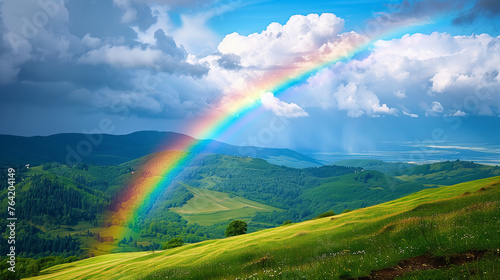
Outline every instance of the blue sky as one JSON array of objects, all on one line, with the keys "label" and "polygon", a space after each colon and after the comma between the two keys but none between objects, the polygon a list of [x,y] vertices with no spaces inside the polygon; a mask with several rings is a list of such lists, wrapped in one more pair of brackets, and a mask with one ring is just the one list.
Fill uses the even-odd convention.
[{"label": "blue sky", "polygon": [[[111,119],[114,135],[143,130],[190,132],[188,128],[201,121],[207,114],[226,110],[220,106],[239,98],[256,98],[248,93],[259,89],[255,86],[281,69],[300,72],[315,64],[337,61],[315,71],[281,92],[265,92],[256,99],[258,106],[251,120],[241,121],[246,125],[222,136],[219,140],[241,145],[257,138],[256,145],[334,151],[355,152],[378,149],[388,141],[415,142],[434,139],[436,129],[444,131],[448,143],[485,145],[498,143],[499,133],[500,112],[500,3],[492,0],[464,1],[356,1],[126,0],[92,1],[0,1],[0,102],[1,134],[46,135],[65,132],[99,132],[100,122]],[[266,138],[262,136],[276,118],[286,121],[286,127]]]}]

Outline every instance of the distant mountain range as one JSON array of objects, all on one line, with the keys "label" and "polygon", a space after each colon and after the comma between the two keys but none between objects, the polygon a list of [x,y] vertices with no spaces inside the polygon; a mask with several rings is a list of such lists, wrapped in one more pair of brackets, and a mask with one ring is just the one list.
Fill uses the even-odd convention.
[{"label": "distant mountain range", "polygon": [[67,133],[48,136],[39,136],[29,137],[6,135],[0,135],[0,164],[4,165],[13,164],[36,164],[51,162],[57,162],[66,164],[83,163],[99,164],[101,165],[120,164],[155,152],[172,150],[173,143],[201,141],[204,148],[201,153],[214,153],[232,156],[261,158],[273,164],[297,168],[321,166],[322,162],[288,149],[267,148],[248,146],[236,146],[213,140],[197,140],[187,135],[171,132],[141,131],[125,135]]}]

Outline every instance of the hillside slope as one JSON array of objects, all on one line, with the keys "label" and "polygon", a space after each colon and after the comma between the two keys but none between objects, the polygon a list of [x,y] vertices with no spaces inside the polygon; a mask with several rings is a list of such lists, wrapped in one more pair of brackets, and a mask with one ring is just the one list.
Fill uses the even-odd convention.
[{"label": "hillside slope", "polygon": [[196,223],[202,226],[207,226],[219,223],[223,223],[233,219],[240,219],[248,221],[259,212],[264,212],[281,211],[280,209],[266,205],[243,198],[225,193],[202,189],[184,185],[184,187],[194,196],[180,207],[173,207],[168,210],[178,214],[190,223]]},{"label": "hillside slope", "polygon": [[72,263],[55,266],[43,271],[42,275],[33,279],[233,279],[305,278],[310,279],[330,279],[360,277],[371,280],[372,271],[394,266],[413,257],[432,258],[431,255],[446,256],[468,252],[481,252],[482,260],[463,266],[451,266],[452,257],[444,258],[443,269],[424,272],[418,270],[410,273],[441,273],[446,279],[455,273],[480,273],[477,279],[494,279],[500,268],[498,260],[500,247],[500,176],[434,189],[427,189],[393,201],[339,215],[261,231],[250,234],[218,240],[212,240],[155,253],[129,253],[105,255]]},{"label": "hillside slope", "polygon": [[419,182],[423,184],[451,185],[474,180],[500,175],[500,166],[494,166],[478,164],[473,162],[463,161],[455,160],[457,161],[444,161],[431,164],[417,165],[413,166],[410,168],[396,172],[391,172],[388,174],[394,176],[397,178],[410,182]]}]

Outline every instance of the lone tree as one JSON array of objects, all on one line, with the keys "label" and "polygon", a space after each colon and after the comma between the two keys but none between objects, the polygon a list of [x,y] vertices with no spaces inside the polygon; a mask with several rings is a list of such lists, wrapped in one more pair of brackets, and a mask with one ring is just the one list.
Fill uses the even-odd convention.
[{"label": "lone tree", "polygon": [[168,249],[169,249],[182,246],[183,244],[183,239],[180,237],[176,237],[171,239],[167,242],[163,244],[162,248],[163,250]]},{"label": "lone tree", "polygon": [[154,240],[153,242],[152,240],[152,244],[150,245],[152,253],[153,253],[154,255],[155,251],[157,245]]},{"label": "lone tree", "polygon": [[247,223],[241,220],[234,220],[230,222],[226,229],[225,234],[226,237],[241,235],[246,233],[247,229]]}]

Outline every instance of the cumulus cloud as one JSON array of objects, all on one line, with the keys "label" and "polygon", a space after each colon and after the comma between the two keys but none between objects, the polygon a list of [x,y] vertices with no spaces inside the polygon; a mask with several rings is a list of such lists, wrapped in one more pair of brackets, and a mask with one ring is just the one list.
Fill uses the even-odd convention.
[{"label": "cumulus cloud", "polygon": [[286,67],[295,67],[321,57],[325,60],[337,56],[345,55],[352,51],[353,46],[358,45],[367,39],[354,32],[340,33],[344,25],[344,20],[333,14],[325,13],[320,15],[314,14],[310,14],[306,16],[299,15],[295,15],[290,18],[284,26],[275,22],[270,24],[267,29],[259,33],[255,33],[245,36],[235,33],[227,35],[218,46],[218,50],[223,54],[233,54],[239,56],[243,67],[255,67],[259,69]]},{"label": "cumulus cloud", "polygon": [[437,101],[433,101],[429,108],[427,110],[425,115],[436,116],[444,112],[444,108],[441,104],[441,103]]},{"label": "cumulus cloud", "polygon": [[486,34],[466,36],[454,36],[444,33],[433,33],[429,35],[417,34],[404,36],[400,39],[395,39],[388,41],[379,41],[375,43],[376,48],[370,58],[364,61],[366,66],[377,67],[380,76],[391,75],[397,78],[408,78],[410,82],[413,80],[427,84],[431,83],[430,91],[434,93],[440,93],[454,91],[460,91],[460,89],[479,89],[493,82],[498,75],[500,59],[500,38],[491,36]]},{"label": "cumulus cloud", "polygon": [[312,107],[327,109],[332,107],[332,95],[327,92],[336,92],[335,99],[339,109],[347,110],[350,116],[357,116],[376,111],[361,109],[371,107],[358,105],[361,99],[353,95],[355,85],[357,90],[365,88],[378,99],[372,99],[391,108],[390,104],[403,104],[410,109],[402,111],[408,113],[413,112],[417,115],[424,114],[430,116],[444,113],[444,108],[452,108],[456,105],[465,113],[475,115],[497,115],[500,111],[500,39],[486,34],[466,36],[454,36],[444,33],[433,33],[429,35],[419,34],[405,35],[401,38],[375,42],[374,47],[369,54],[362,59],[340,62],[308,79],[304,85],[292,90],[295,95],[306,95],[305,99],[306,107],[299,103],[303,108]]},{"label": "cumulus cloud", "polygon": [[359,117],[366,113],[369,116],[378,116],[381,114],[396,115],[396,108],[390,108],[385,104],[380,104],[380,101],[378,97],[364,86],[358,86],[352,82],[348,84],[339,86],[333,96],[339,110],[345,110],[350,117]]},{"label": "cumulus cloud", "polygon": [[450,114],[450,116],[457,117],[463,117],[467,115],[466,113],[460,110],[458,110],[452,114]]},{"label": "cumulus cloud", "polygon": [[101,39],[94,37],[87,33],[82,39],[82,43],[89,48],[92,49],[99,47],[101,44]]},{"label": "cumulus cloud", "polygon": [[282,116],[290,118],[304,117],[308,116],[308,113],[304,111],[301,107],[294,103],[287,103],[282,101],[277,98],[271,92],[267,92],[262,95],[261,100],[262,105],[265,109],[270,110],[277,116]]},{"label": "cumulus cloud", "polygon": [[132,68],[150,68],[169,73],[174,74],[190,75],[199,77],[207,73],[208,69],[200,65],[193,65],[185,61],[187,56],[185,51],[182,47],[178,47],[172,37],[166,36],[161,29],[155,32],[155,47],[144,47],[137,46],[133,47],[106,45],[98,49],[91,50],[81,57],[77,62],[92,64],[100,64],[102,63],[117,67]]},{"label": "cumulus cloud", "polygon": [[[202,63],[207,63],[211,69],[207,77],[216,84],[220,84],[226,95],[237,95],[255,91],[272,84],[273,79],[286,79],[321,63],[341,58],[351,53],[353,50],[368,39],[354,32],[342,32],[344,21],[333,14],[325,13],[324,14],[294,15],[283,25],[275,22],[268,25],[266,29],[260,33],[254,33],[246,36],[235,33],[227,35],[218,46],[218,51],[198,61]],[[392,114],[396,112],[385,105],[380,105],[377,100],[371,99],[366,103],[373,102],[369,107],[367,114],[374,117],[380,114]],[[269,102],[274,100],[274,104],[283,104],[267,96]],[[296,109],[300,108],[301,104],[308,103],[301,100]],[[332,106],[335,101],[331,100],[327,106]],[[366,109],[363,105],[361,111]]]},{"label": "cumulus cloud", "polygon": [[434,75],[430,80],[432,83],[432,91],[439,93],[442,92],[453,83],[453,81],[457,79],[458,75],[450,72],[449,69],[443,69]]}]

